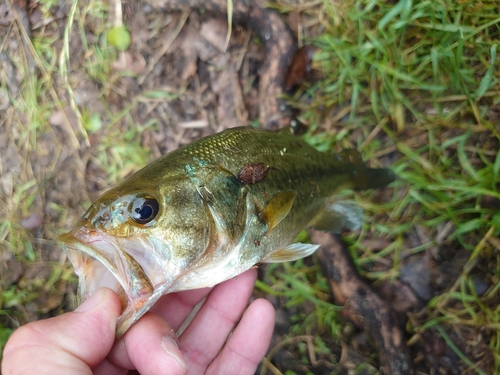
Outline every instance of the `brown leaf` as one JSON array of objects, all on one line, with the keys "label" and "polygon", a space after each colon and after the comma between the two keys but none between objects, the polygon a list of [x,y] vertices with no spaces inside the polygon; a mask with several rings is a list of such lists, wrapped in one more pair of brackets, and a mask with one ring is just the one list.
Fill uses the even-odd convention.
[{"label": "brown leaf", "polygon": [[406,261],[401,270],[400,280],[411,288],[413,291],[421,300],[426,301],[430,300],[433,296],[433,291],[431,287],[431,273],[435,268],[435,264],[431,261],[431,257],[426,254],[424,255],[417,255],[410,258]]},{"label": "brown leaf", "polygon": [[212,45],[216,48],[221,52],[226,52],[226,38],[228,30],[227,22],[221,19],[210,19],[201,25],[200,31],[200,35]]},{"label": "brown leaf", "polygon": [[491,196],[485,195],[481,197],[480,204],[481,208],[490,209],[500,209],[500,199]]},{"label": "brown leaf", "polygon": [[37,213],[33,213],[27,217],[22,220],[21,221],[21,226],[26,229],[28,230],[32,230],[37,228],[41,225],[43,220],[43,216],[41,214]]},{"label": "brown leaf", "polygon": [[11,253],[7,252],[0,252],[0,288],[4,288],[4,291],[9,286],[17,282],[24,272],[24,267],[21,261],[17,260]]},{"label": "brown leaf", "polygon": [[212,59],[220,53],[209,41],[201,36],[198,30],[190,26],[188,26],[182,31],[177,41],[184,57],[184,65],[181,76],[184,81],[196,75],[198,58],[202,61],[208,61]]},{"label": "brown leaf", "polygon": [[288,69],[285,82],[285,91],[290,91],[302,84],[305,79],[306,75],[310,72],[313,53],[314,51],[314,47],[310,45],[306,45],[297,50],[293,57],[292,61]]},{"label": "brown leaf", "polygon": [[380,294],[390,305],[393,310],[399,313],[405,314],[412,311],[416,310],[422,307],[422,303],[417,297],[412,289],[407,285],[397,280],[395,281],[387,281],[383,282],[377,290]]},{"label": "brown leaf", "polygon": [[117,71],[128,71],[138,75],[144,72],[146,67],[146,62],[143,56],[139,53],[132,53],[128,51],[119,54],[119,56],[116,61],[113,62],[112,67]]},{"label": "brown leaf", "polygon": [[61,304],[63,299],[63,295],[57,291],[52,290],[50,291],[41,290],[38,295],[36,300],[37,304],[37,308],[39,312],[46,313],[56,308]]}]

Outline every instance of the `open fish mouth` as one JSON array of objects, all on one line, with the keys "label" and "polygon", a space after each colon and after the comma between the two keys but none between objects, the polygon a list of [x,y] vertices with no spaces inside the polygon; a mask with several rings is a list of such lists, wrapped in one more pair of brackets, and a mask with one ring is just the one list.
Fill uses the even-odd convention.
[{"label": "open fish mouth", "polygon": [[78,295],[81,304],[97,290],[102,287],[107,287],[115,291],[120,299],[123,311],[117,322],[117,338],[124,334],[154,303],[164,293],[165,285],[156,288],[148,274],[156,268],[146,264],[146,270],[134,257],[122,250],[115,238],[97,230],[84,227],[59,236],[58,241],[63,248],[72,264],[79,279]]}]

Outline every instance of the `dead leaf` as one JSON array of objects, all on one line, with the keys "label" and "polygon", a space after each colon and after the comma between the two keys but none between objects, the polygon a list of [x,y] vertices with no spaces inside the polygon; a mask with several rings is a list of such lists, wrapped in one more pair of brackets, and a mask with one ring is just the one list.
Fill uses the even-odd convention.
[{"label": "dead leaf", "polygon": [[285,91],[290,91],[302,84],[305,79],[307,74],[311,71],[311,66],[312,58],[314,51],[314,47],[310,45],[306,45],[297,50],[293,57],[292,61],[288,69],[285,82]]},{"label": "dead leaf", "polygon": [[9,286],[15,284],[24,273],[24,267],[21,261],[17,260],[10,252],[0,252],[0,288],[5,291]]},{"label": "dead leaf", "polygon": [[415,294],[411,287],[399,281],[400,280],[392,281],[387,280],[383,282],[377,290],[384,299],[384,300],[388,302],[393,310],[399,313],[404,314],[421,308],[423,304]]},{"label": "dead leaf", "polygon": [[218,94],[218,101],[217,116],[219,124],[222,128],[227,128],[245,125],[248,117],[248,113],[244,105],[243,95],[242,93],[237,74],[231,64],[228,63],[229,66],[223,71],[218,73],[218,76],[212,84],[212,91]]},{"label": "dead leaf", "polygon": [[407,259],[401,270],[400,280],[411,288],[413,291],[421,300],[426,301],[430,300],[434,294],[431,285],[431,271],[435,268],[435,264],[431,261],[431,257],[427,254],[423,255],[419,254]]},{"label": "dead leaf", "polygon": [[142,54],[138,53],[133,53],[129,51],[125,51],[120,54],[116,61],[113,62],[112,67],[117,71],[126,71],[134,73],[136,76],[144,72],[146,67],[146,62]]},{"label": "dead leaf", "polygon": [[491,196],[485,195],[481,197],[480,204],[481,208],[490,209],[500,209],[500,199]]},{"label": "dead leaf", "polygon": [[57,307],[61,304],[63,299],[63,295],[57,291],[51,290],[50,291],[40,290],[40,291],[36,300],[37,309],[42,313],[47,313]]},{"label": "dead leaf", "polygon": [[37,213],[33,213],[21,221],[21,226],[26,229],[28,230],[32,230],[37,228],[41,226],[43,220],[43,216],[41,214]]},{"label": "dead leaf", "polygon": [[187,80],[195,75],[197,70],[197,62],[198,58],[202,61],[208,61],[212,59],[220,53],[214,46],[201,36],[199,31],[191,26],[186,26],[177,40],[180,41],[180,47],[184,57],[182,73],[181,75],[183,80]]},{"label": "dead leaf", "polygon": [[64,115],[62,112],[62,111],[57,110],[53,110],[49,118],[49,124],[53,126],[62,126],[64,123]]},{"label": "dead leaf", "polygon": [[200,35],[206,40],[213,46],[223,53],[226,52],[226,36],[228,31],[228,27],[227,22],[221,19],[210,19],[202,24],[200,28]]}]

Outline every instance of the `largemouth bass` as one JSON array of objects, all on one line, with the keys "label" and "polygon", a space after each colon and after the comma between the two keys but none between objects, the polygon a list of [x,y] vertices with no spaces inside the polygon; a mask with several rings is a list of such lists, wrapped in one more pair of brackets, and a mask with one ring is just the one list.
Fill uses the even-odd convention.
[{"label": "largemouth bass", "polygon": [[395,179],[393,173],[386,169],[370,169],[363,164],[358,152],[351,150],[338,154],[320,152],[292,134],[290,127],[277,132],[252,128],[235,128],[199,140],[167,154],[143,168],[94,202],[72,231],[58,238],[79,277],[79,295],[82,302],[100,287],[105,286],[117,291],[124,309],[118,323],[117,336],[123,335],[164,293],[212,286],[236,276],[258,263],[291,261],[312,254],[320,245],[291,243],[302,228],[310,227],[336,232],[343,227],[353,228],[360,225],[362,211],[354,205],[336,201],[334,194],[343,188],[364,189],[382,187]]}]

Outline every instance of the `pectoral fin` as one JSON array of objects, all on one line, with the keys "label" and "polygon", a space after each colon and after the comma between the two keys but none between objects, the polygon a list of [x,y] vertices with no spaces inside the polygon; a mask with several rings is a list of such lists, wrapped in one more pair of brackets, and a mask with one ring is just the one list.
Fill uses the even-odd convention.
[{"label": "pectoral fin", "polygon": [[350,230],[360,229],[362,222],[363,210],[353,202],[346,201],[337,202],[328,204],[325,209],[308,225],[316,229],[321,230],[338,233],[344,228]]},{"label": "pectoral fin", "polygon": [[272,229],[278,225],[288,214],[292,206],[297,193],[291,190],[286,191],[282,192],[272,198],[260,213],[259,217],[262,221],[268,225],[268,231]]},{"label": "pectoral fin", "polygon": [[294,243],[289,245],[283,249],[278,250],[274,252],[267,258],[262,262],[267,263],[280,262],[293,261],[298,259],[303,258],[315,252],[320,246],[315,244]]}]

